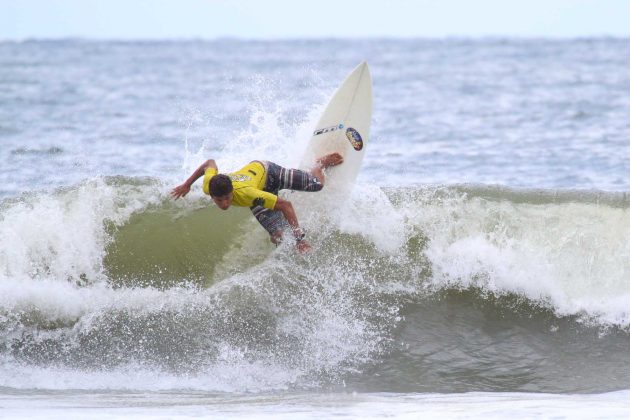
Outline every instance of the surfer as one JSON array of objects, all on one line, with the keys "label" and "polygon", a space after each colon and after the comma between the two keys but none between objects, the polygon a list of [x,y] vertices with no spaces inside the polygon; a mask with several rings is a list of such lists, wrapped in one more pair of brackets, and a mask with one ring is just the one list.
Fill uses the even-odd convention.
[{"label": "surfer", "polygon": [[210,196],[217,206],[226,211],[232,204],[243,207],[249,207],[258,221],[269,233],[271,242],[277,245],[283,240],[283,229],[288,226],[292,231],[298,251],[302,253],[309,251],[311,247],[305,239],[305,233],[300,227],[291,202],[278,197],[279,190],[286,189],[301,191],[319,191],[323,188],[325,179],[324,170],[342,163],[344,158],[338,153],[332,153],[317,159],[314,167],[309,171],[285,168],[272,162],[264,161],[253,161],[239,170],[229,174],[219,174],[216,162],[211,159],[205,162],[182,184],[171,190],[171,196],[175,199],[186,196],[196,180],[203,176],[203,191]]}]

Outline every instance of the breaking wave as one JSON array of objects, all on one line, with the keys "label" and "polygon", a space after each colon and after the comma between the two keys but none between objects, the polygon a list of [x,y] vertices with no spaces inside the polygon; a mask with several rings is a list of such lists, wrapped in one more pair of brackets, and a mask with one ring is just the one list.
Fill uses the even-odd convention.
[{"label": "breaking wave", "polygon": [[630,326],[630,225],[627,194],[577,191],[519,190],[488,186],[422,186],[386,189],[359,184],[346,202],[337,202],[324,194],[290,194],[314,249],[308,257],[296,254],[289,242],[276,249],[246,209],[217,210],[200,194],[175,202],[168,198],[168,186],[153,178],[98,178],[52,192],[29,193],[0,203],[0,386],[19,388],[107,388],[158,389],[187,388],[217,391],[251,391],[336,385],[392,354],[417,305],[442,299],[447,294],[457,294],[467,305],[478,301],[498,304],[493,317],[511,311],[550,315],[552,324],[568,319],[584,324],[625,329]]}]

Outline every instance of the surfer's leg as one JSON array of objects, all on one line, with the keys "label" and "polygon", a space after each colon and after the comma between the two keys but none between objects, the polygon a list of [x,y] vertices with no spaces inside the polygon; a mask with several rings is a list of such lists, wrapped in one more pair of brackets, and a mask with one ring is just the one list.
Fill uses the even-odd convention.
[{"label": "surfer's leg", "polygon": [[[287,220],[281,212],[268,209],[261,206],[253,206],[250,209],[257,220],[265,230],[269,233],[271,242],[278,245],[282,242],[283,230],[290,228]],[[264,191],[270,192],[277,195],[280,188],[280,180],[282,167],[272,162],[266,161],[261,161],[266,171],[266,179]]]},{"label": "surfer's leg", "polygon": [[319,191],[323,188],[325,181],[325,177],[324,170],[330,167],[338,165],[343,162],[343,157],[338,153],[332,153],[319,158],[314,166],[309,172],[296,169],[288,169],[282,168],[283,170],[281,178],[282,182],[282,188],[301,191]]},{"label": "surfer's leg", "polygon": [[271,242],[277,245],[282,241],[283,230],[290,228],[288,223],[282,212],[268,209],[261,206],[254,206],[250,208],[254,216],[265,230],[269,233]]},{"label": "surfer's leg", "polygon": [[280,189],[286,189],[298,191],[320,191],[323,187],[323,176],[319,177],[309,172],[297,169],[281,168],[280,177]]},{"label": "surfer's leg", "polygon": [[272,162],[266,162],[267,172],[266,184],[264,190],[277,195],[279,190],[286,189],[301,191],[318,191],[322,189],[323,185],[319,178],[309,172],[296,169],[288,169]]},{"label": "surfer's leg", "polygon": [[287,189],[301,191],[319,191],[323,188],[325,180],[324,170],[329,167],[341,164],[344,158],[338,153],[332,153],[319,158],[316,162],[315,166],[309,171],[305,171],[297,169],[289,169],[280,167],[279,182],[279,189]]},{"label": "surfer's leg", "polygon": [[338,165],[343,162],[343,157],[338,153],[332,153],[319,158],[316,162],[315,166],[309,171],[305,171],[297,169],[290,169],[282,167],[272,162],[265,162],[267,170],[267,174],[265,191],[277,194],[279,190],[286,189],[300,191],[310,191],[312,192],[319,191],[323,188],[325,180],[324,170],[329,167]]},{"label": "surfer's leg", "polygon": [[[333,153],[318,159],[315,168],[309,172],[297,169],[288,169],[274,163],[265,161],[263,164],[266,170],[266,181],[264,190],[277,195],[280,189],[287,189],[301,191],[319,191],[323,188],[324,178],[323,169],[343,163],[343,157],[337,153]],[[258,221],[269,234],[272,242],[277,245],[282,241],[282,237],[285,230],[290,231],[289,223],[281,212],[268,209],[261,206],[254,206],[250,209]]]}]

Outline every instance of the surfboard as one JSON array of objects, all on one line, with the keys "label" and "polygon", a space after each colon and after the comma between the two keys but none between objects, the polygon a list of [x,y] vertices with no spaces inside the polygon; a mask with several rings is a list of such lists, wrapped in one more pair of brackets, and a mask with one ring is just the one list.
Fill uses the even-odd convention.
[{"label": "surfboard", "polygon": [[308,143],[300,165],[300,169],[308,169],[313,166],[317,158],[329,153],[338,152],[344,157],[344,164],[328,169],[326,180],[326,189],[344,189],[353,184],[358,175],[369,140],[372,109],[372,80],[367,62],[361,62],[347,77],[332,96],[317,124]]}]

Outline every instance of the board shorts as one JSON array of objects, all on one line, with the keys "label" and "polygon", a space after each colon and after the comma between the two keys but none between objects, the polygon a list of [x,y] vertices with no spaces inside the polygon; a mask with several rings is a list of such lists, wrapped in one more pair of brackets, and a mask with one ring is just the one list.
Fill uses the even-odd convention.
[{"label": "board shorts", "polygon": [[[266,179],[264,191],[277,195],[280,190],[285,189],[300,191],[308,191],[313,192],[320,191],[323,187],[321,181],[313,175],[305,171],[297,169],[288,169],[274,163],[266,161],[260,161],[266,169]],[[261,206],[253,206],[249,208],[258,221],[271,236],[289,227],[288,222],[281,211],[267,209]]]}]

